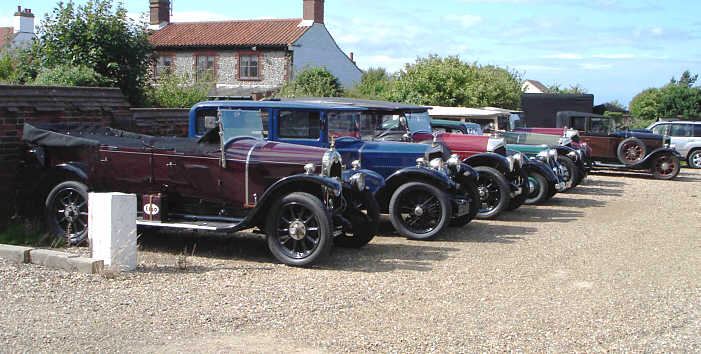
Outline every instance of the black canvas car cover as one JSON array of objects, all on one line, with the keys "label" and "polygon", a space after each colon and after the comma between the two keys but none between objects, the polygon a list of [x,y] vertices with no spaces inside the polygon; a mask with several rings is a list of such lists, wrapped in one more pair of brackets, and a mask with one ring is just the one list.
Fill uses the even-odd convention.
[{"label": "black canvas car cover", "polygon": [[219,145],[205,142],[199,142],[195,139],[174,137],[159,137],[129,132],[93,124],[31,124],[25,123],[22,141],[33,144],[49,147],[97,147],[101,145],[130,148],[171,150],[175,152],[185,153],[204,154],[219,151]]}]

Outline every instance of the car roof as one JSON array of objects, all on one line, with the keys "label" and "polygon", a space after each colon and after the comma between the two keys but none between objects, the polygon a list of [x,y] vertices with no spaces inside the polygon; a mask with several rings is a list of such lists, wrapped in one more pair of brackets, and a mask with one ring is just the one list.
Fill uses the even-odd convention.
[{"label": "car roof", "polygon": [[203,108],[218,108],[222,107],[227,108],[266,108],[289,109],[328,110],[343,110],[364,111],[368,109],[361,107],[356,107],[345,105],[326,103],[307,102],[287,100],[283,101],[273,100],[256,101],[244,100],[217,100],[215,101],[206,101],[198,103],[192,107],[192,109]]},{"label": "car roof", "polygon": [[610,117],[605,116],[592,113],[583,112],[571,111],[558,111],[556,115],[559,117],[561,116],[563,117],[584,118],[583,116],[589,117],[610,118]]},{"label": "car roof", "polygon": [[349,98],[345,97],[301,97],[299,98],[287,99],[282,102],[312,103],[330,105],[341,105],[349,107],[365,108],[369,110],[380,110],[403,111],[419,111],[417,112],[427,111],[431,107],[385,101]]},{"label": "car roof", "polygon": [[677,124],[701,124],[701,121],[684,121],[680,120],[678,121],[660,121],[653,123],[653,125],[662,124],[668,124],[672,123]]},{"label": "car roof", "polygon": [[466,126],[481,127],[478,123],[468,122],[464,122],[451,120],[437,119],[431,119],[431,124],[441,125],[448,126]]}]

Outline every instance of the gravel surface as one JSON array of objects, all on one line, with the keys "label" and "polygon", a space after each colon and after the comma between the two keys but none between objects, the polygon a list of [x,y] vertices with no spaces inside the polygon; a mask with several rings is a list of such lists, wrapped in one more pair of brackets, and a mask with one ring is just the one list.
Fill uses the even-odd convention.
[{"label": "gravel surface", "polygon": [[396,236],[380,236],[362,250],[335,249],[329,260],[311,269],[294,268],[275,263],[260,236],[251,233],[235,239],[159,234],[142,235],[138,270],[132,273],[87,275],[58,271],[34,265],[16,265],[0,260],[0,352],[253,352],[276,353],[353,352],[600,351],[701,352],[701,170],[683,169],[676,181],[659,181],[636,175],[609,173],[592,175],[571,193],[559,194],[544,206],[525,206],[494,221],[476,221],[461,229],[452,229],[433,242],[410,241]]}]

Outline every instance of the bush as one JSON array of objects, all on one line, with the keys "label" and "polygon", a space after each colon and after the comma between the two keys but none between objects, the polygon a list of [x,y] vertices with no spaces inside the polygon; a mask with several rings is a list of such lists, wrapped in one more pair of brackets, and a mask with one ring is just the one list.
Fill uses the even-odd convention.
[{"label": "bush", "polygon": [[287,83],[280,91],[279,96],[285,98],[302,97],[306,96],[321,97],[338,97],[343,94],[343,90],[338,79],[323,66],[306,69],[298,74],[295,79]]},{"label": "bush", "polygon": [[159,79],[150,93],[152,104],[159,107],[172,108],[188,108],[199,102],[206,100],[209,94],[210,89],[215,85],[211,80],[206,80],[194,82],[188,74],[182,75],[171,74],[163,76]]},{"label": "bush", "polygon": [[361,75],[361,80],[355,87],[351,93],[347,93],[346,95],[360,98],[377,99],[386,99],[389,95],[393,83],[393,79],[384,68],[370,68]]},{"label": "bush", "polygon": [[112,85],[112,80],[98,73],[94,70],[84,65],[73,66],[65,64],[49,68],[41,68],[36,78],[32,83],[34,85],[61,86],[79,86],[102,87],[107,87]]}]

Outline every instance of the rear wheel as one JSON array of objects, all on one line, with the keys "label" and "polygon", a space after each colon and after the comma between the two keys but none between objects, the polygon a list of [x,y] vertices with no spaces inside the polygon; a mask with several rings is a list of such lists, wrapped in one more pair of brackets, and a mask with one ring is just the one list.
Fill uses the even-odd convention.
[{"label": "rear wheel", "polygon": [[451,205],[447,195],[435,186],[421,182],[412,182],[400,186],[392,195],[389,206],[391,222],[397,231],[402,235],[408,238],[421,240],[430,239],[438,235],[448,224],[451,214]]},{"label": "rear wheel", "polygon": [[697,169],[701,168],[701,150],[693,150],[689,155],[687,160],[689,168],[693,168]]},{"label": "rear wheel", "polygon": [[570,183],[570,187],[560,192],[565,192],[575,187],[581,180],[580,173],[578,168],[574,162],[569,158],[565,156],[560,155],[557,159],[558,163],[564,167],[562,178],[565,183]]},{"label": "rear wheel", "polygon": [[355,193],[345,193],[346,201],[348,204],[346,211],[343,215],[351,224],[350,228],[344,228],[342,234],[334,238],[334,244],[337,246],[351,248],[359,248],[364,246],[372,240],[377,233],[380,215],[378,204],[371,192],[366,191]]},{"label": "rear wheel", "polygon": [[546,178],[539,173],[531,171],[528,177],[529,182],[529,186],[526,200],[524,204],[536,204],[543,201],[548,197],[549,193],[549,187]]},{"label": "rear wheel", "polygon": [[45,211],[49,232],[52,237],[65,239],[71,245],[76,245],[84,243],[87,239],[88,229],[88,189],[85,184],[75,181],[68,181],[59,184],[51,190],[45,202]]},{"label": "rear wheel", "polygon": [[659,179],[668,180],[672,179],[678,175],[680,168],[680,164],[679,159],[675,156],[671,154],[663,154],[654,158],[652,162],[651,172],[654,178]]},{"label": "rear wheel", "polygon": [[272,209],[272,213],[266,223],[267,244],[272,254],[281,262],[293,266],[307,266],[319,260],[327,255],[332,244],[331,233],[333,229],[331,221],[323,204],[316,196],[301,192],[296,192],[283,197],[276,201]]},{"label": "rear wheel", "polygon": [[510,201],[509,192],[509,184],[503,175],[497,170],[493,168],[485,166],[478,166],[473,168],[480,174],[476,182],[480,197],[480,206],[479,211],[476,217],[479,219],[490,219],[499,215],[508,205]]}]

